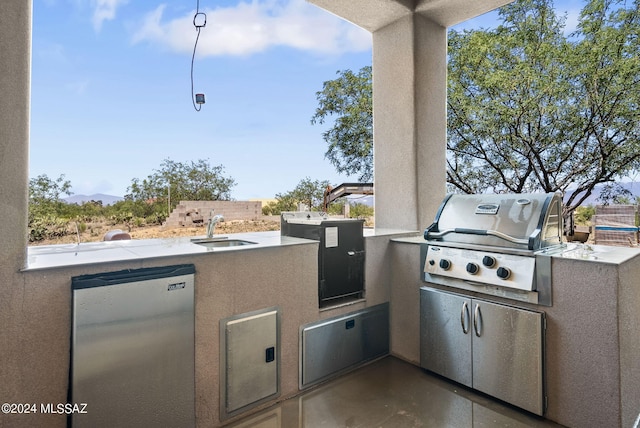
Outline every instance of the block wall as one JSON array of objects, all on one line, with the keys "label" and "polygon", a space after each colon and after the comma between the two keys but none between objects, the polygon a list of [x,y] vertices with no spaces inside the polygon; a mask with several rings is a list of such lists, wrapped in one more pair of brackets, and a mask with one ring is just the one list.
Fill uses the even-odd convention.
[{"label": "block wall", "polygon": [[214,215],[220,214],[223,215],[226,221],[233,220],[257,220],[262,218],[262,203],[259,201],[181,201],[167,219],[164,226],[167,228],[194,227],[206,225],[210,217],[211,210],[214,210]]}]

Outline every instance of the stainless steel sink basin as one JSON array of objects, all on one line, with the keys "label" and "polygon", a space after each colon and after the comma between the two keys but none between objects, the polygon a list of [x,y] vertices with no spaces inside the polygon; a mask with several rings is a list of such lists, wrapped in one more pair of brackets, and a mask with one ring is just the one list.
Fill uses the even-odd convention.
[{"label": "stainless steel sink basin", "polygon": [[195,239],[191,241],[192,243],[203,246],[209,248],[223,248],[241,246],[258,244],[255,242],[238,239],[217,238],[213,238],[209,239],[205,238],[206,239]]}]

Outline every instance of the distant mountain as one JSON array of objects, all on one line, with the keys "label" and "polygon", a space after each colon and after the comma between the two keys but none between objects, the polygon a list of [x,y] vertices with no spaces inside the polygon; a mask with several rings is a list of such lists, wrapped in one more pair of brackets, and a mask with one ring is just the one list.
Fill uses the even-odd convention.
[{"label": "distant mountain", "polygon": [[124,199],[125,198],[117,196],[102,194],[94,194],[92,195],[73,195],[67,198],[62,199],[66,202],[70,204],[76,204],[80,205],[85,202],[96,201],[101,201],[104,206],[113,204]]},{"label": "distant mountain", "polygon": [[[582,204],[582,206],[597,205],[602,204],[602,201],[599,200],[600,193],[604,185],[596,185],[592,193]],[[636,182],[619,182],[617,183],[630,192],[633,196],[629,197],[633,202],[635,199],[635,197],[640,196],[640,183]],[[572,194],[573,190],[568,188],[565,194],[565,201]]]},{"label": "distant mountain", "polygon": [[374,196],[372,195],[350,195],[346,197],[350,203],[351,204],[361,204],[373,207],[374,203]]}]

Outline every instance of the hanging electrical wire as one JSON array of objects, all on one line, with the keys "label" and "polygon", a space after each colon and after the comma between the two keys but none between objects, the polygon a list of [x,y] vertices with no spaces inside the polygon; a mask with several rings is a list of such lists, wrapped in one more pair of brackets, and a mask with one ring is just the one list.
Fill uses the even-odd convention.
[{"label": "hanging electrical wire", "polygon": [[199,11],[199,0],[197,0],[196,12],[193,19],[193,24],[197,32],[197,34],[194,46],[191,63],[191,94],[193,106],[196,111],[200,111],[202,106],[205,102],[205,98],[204,94],[194,94],[194,63],[197,46],[200,35],[201,28],[205,27],[207,21],[205,13]]}]

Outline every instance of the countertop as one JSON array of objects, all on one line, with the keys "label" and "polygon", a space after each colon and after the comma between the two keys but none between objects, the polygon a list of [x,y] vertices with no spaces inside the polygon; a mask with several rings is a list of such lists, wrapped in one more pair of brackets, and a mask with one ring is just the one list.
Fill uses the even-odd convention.
[{"label": "countertop", "polygon": [[[29,271],[43,269],[144,259],[213,253],[243,251],[250,251],[267,248],[295,245],[307,245],[318,244],[318,241],[280,235],[280,231],[270,231],[268,232],[253,232],[219,235],[213,237],[217,239],[240,240],[249,241],[253,243],[249,245],[210,248],[193,243],[192,240],[206,238],[205,236],[134,240],[118,240],[114,241],[38,246],[27,247],[27,267],[22,271]],[[363,232],[364,237],[411,234],[416,232],[399,230],[365,228]]]},{"label": "countertop", "polygon": [[[572,259],[590,262],[595,262],[615,264],[621,264],[639,255],[640,255],[640,247],[624,247],[597,245],[568,243],[561,249],[549,254],[551,257],[565,259]],[[404,237],[393,238],[392,242],[411,244],[424,244],[426,240],[421,236],[408,236]]]},{"label": "countertop", "polygon": [[621,264],[639,255],[640,251],[640,247],[624,247],[584,244],[580,244],[568,243],[566,247],[561,252],[553,254],[552,257],[566,259],[570,259],[615,264]]},{"label": "countertop", "polygon": [[27,271],[40,269],[133,260],[152,258],[240,251],[250,251],[263,248],[307,244],[317,244],[317,241],[292,237],[281,236],[279,230],[270,232],[253,232],[222,235],[215,235],[213,238],[222,239],[250,241],[254,244],[240,246],[211,248],[193,243],[192,239],[203,239],[207,236],[167,238],[163,239],[121,240],[100,242],[27,247],[27,267],[23,270]]}]

